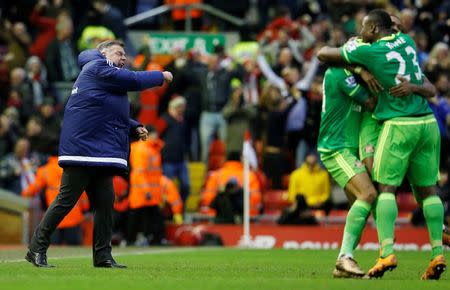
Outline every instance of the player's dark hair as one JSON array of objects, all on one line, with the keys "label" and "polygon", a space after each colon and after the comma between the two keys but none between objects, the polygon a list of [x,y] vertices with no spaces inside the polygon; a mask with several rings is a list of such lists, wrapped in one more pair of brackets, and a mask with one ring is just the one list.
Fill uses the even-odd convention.
[{"label": "player's dark hair", "polygon": [[390,30],[392,26],[392,23],[390,15],[385,11],[382,9],[373,9],[375,10],[371,10],[368,14],[368,16],[370,19],[379,29],[384,30]]}]

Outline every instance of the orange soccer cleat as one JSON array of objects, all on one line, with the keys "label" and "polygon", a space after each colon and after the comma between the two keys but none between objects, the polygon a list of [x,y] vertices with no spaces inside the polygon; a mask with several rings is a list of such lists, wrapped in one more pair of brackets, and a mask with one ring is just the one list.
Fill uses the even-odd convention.
[{"label": "orange soccer cleat", "polygon": [[429,265],[424,274],[422,275],[421,280],[438,280],[443,272],[446,270],[446,263],[445,259],[443,255],[439,255],[434,258],[434,259],[430,261]]},{"label": "orange soccer cleat", "polygon": [[397,266],[397,259],[395,255],[391,254],[384,258],[380,256],[377,260],[376,264],[367,272],[367,275],[371,278],[381,278],[387,270],[391,270],[390,271],[394,270]]}]

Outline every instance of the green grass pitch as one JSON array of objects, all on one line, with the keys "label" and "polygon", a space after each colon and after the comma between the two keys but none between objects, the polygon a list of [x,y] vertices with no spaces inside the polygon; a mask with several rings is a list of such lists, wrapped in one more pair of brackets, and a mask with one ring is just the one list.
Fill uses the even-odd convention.
[{"label": "green grass pitch", "polygon": [[[146,289],[275,289],[279,290],[290,289],[336,290],[341,289],[381,289],[385,290],[410,289],[450,289],[449,274],[445,272],[439,281],[420,281],[420,276],[428,264],[429,252],[397,252],[399,266],[395,271],[386,273],[383,279],[375,280],[332,279],[331,274],[338,251],[317,250],[252,250],[221,248],[167,248],[145,249],[141,248],[113,249],[117,261],[127,265],[129,269],[98,269],[93,267],[89,248],[59,248],[51,247],[49,253],[49,262],[58,268],[46,269],[36,268],[22,259],[26,249],[0,250],[0,289],[10,290],[21,289],[39,290],[66,289],[119,289],[123,290]],[[356,257],[363,269],[367,270],[374,262],[378,252],[372,251],[357,251]]]}]

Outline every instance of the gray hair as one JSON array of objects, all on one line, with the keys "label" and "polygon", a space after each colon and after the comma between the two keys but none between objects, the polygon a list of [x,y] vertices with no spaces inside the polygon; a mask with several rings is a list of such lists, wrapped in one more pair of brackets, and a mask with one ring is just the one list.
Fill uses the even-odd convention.
[{"label": "gray hair", "polygon": [[98,51],[103,52],[103,51],[108,49],[113,46],[116,45],[123,47],[125,46],[123,42],[119,40],[107,40],[98,44],[96,48]]},{"label": "gray hair", "polygon": [[185,98],[181,96],[178,96],[174,98],[169,102],[169,109],[173,109],[178,107],[179,106],[184,105],[182,106],[186,105],[186,100]]}]

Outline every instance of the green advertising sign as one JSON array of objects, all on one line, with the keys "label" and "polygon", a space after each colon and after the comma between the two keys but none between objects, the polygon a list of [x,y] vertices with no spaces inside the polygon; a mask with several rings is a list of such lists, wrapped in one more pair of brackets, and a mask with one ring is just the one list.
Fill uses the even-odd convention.
[{"label": "green advertising sign", "polygon": [[214,46],[219,44],[225,46],[225,36],[221,34],[198,34],[176,33],[150,33],[150,46],[152,53],[157,54],[169,54],[173,53],[174,49],[181,49],[184,51],[186,51],[194,48],[195,49],[202,53],[209,53],[213,52]]}]

